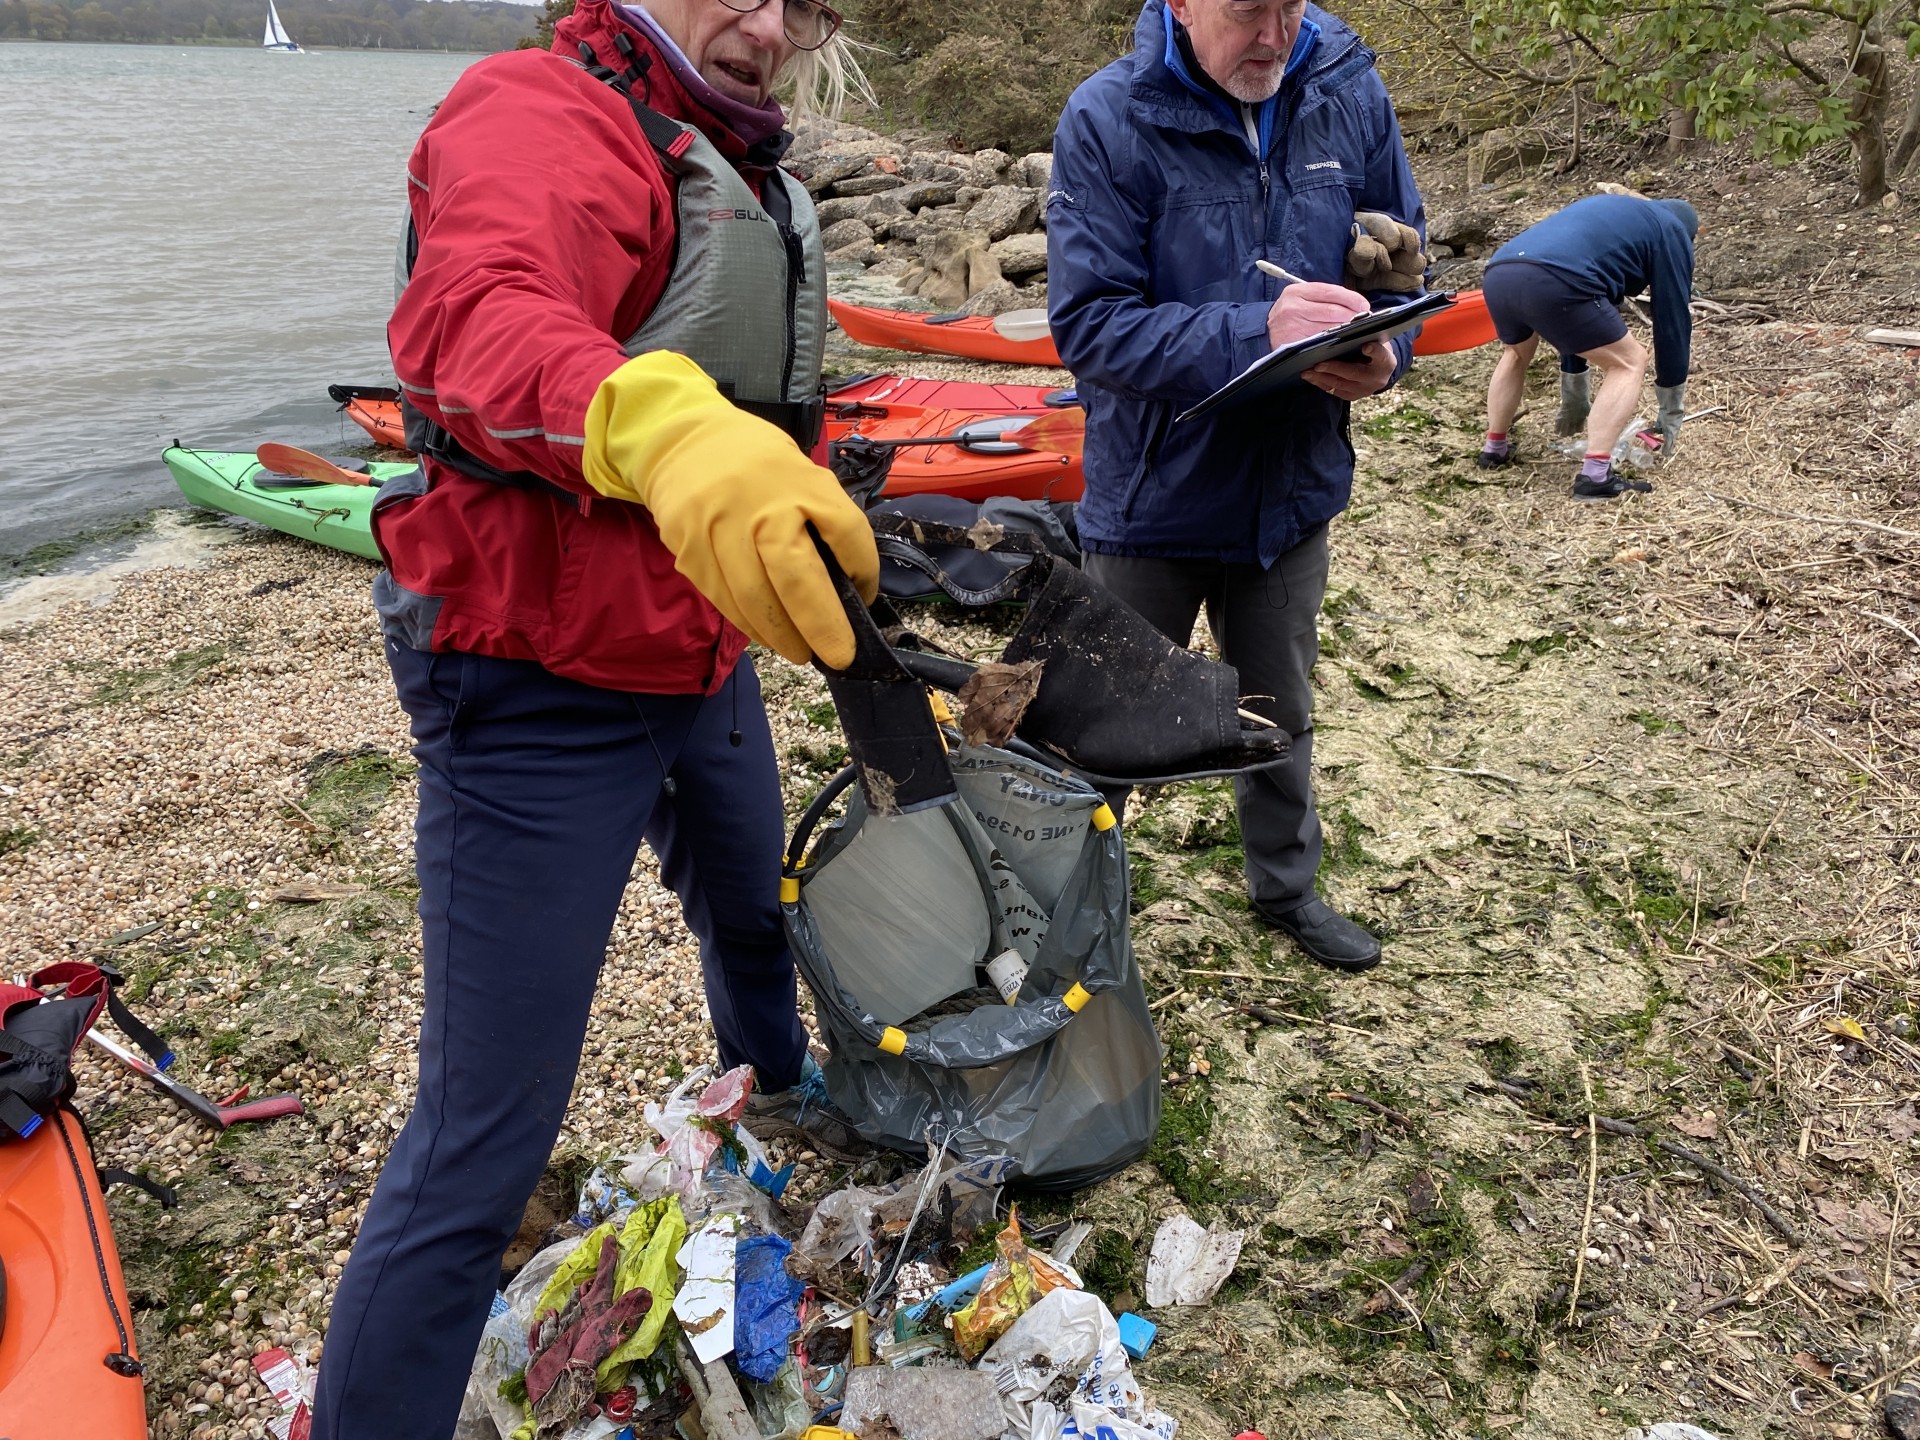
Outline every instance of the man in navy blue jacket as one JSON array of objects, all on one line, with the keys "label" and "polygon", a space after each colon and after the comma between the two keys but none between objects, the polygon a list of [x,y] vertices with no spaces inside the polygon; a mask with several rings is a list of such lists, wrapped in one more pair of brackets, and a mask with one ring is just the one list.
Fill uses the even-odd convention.
[{"label": "man in navy blue jacket", "polygon": [[[1543,337],[1561,356],[1561,405],[1556,428],[1564,436],[1586,430],[1586,457],[1573,485],[1573,498],[1597,502],[1652,485],[1614,472],[1610,457],[1638,405],[1649,357],[1646,347],[1630,335],[1617,307],[1629,296],[1651,290],[1656,391],[1662,454],[1671,454],[1678,440],[1690,363],[1691,295],[1697,215],[1684,199],[1652,200],[1629,194],[1600,194],[1574,202],[1513,238],[1489,259],[1483,284],[1488,310],[1503,348],[1489,384],[1487,434],[1478,463],[1485,469],[1508,464],[1513,454],[1508,433],[1523,400],[1526,369]],[[1590,397],[1588,363],[1600,365],[1605,375],[1598,397]]]},{"label": "man in navy blue jacket", "polygon": [[[1340,21],[1304,0],[1148,0],[1136,26],[1134,52],[1095,74],[1073,94],[1058,126],[1048,207],[1050,328],[1087,408],[1086,493],[1078,518],[1087,571],[1179,643],[1189,642],[1200,606],[1255,707],[1295,736],[1291,765],[1235,782],[1253,905],[1320,963],[1358,971],[1379,962],[1378,940],[1319,900],[1314,887],[1323,845],[1311,789],[1311,671],[1328,568],[1327,523],[1349,503],[1355,461],[1348,434],[1349,402],[1388,387],[1411,362],[1411,338],[1372,343],[1360,361],[1321,363],[1273,402],[1228,409],[1174,428],[1172,420],[1270,350],[1344,322],[1377,303],[1341,284],[1357,210],[1380,211],[1419,230],[1424,212],[1372,52]],[[1280,283],[1255,268],[1263,259],[1305,279]]]}]

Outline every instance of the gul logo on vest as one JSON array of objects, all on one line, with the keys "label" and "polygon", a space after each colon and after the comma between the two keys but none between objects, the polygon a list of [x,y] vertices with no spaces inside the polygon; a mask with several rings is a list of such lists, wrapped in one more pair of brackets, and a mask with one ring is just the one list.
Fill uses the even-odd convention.
[{"label": "gul logo on vest", "polygon": [[750,220],[769,223],[767,215],[763,211],[746,208],[720,208],[707,211],[707,218],[710,223],[737,220]]}]

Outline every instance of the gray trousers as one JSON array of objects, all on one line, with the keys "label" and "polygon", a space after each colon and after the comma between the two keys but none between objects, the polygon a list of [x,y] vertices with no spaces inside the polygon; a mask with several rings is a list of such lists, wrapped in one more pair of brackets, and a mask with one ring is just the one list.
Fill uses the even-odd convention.
[{"label": "gray trousers", "polygon": [[1225,661],[1238,670],[1245,707],[1274,721],[1294,737],[1290,764],[1236,778],[1235,789],[1250,899],[1264,910],[1280,914],[1312,899],[1322,852],[1322,833],[1312,797],[1312,668],[1318,656],[1317,619],[1328,581],[1328,531],[1323,525],[1267,567],[1199,559],[1166,559],[1086,554],[1085,571],[1179,645],[1188,645],[1202,605]]}]

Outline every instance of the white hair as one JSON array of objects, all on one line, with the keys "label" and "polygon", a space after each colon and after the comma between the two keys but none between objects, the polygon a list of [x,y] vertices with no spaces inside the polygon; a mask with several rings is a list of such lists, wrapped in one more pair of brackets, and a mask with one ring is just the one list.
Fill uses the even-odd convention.
[{"label": "white hair", "polygon": [[842,29],[817,51],[798,51],[782,78],[793,83],[794,92],[788,119],[790,125],[815,115],[838,121],[849,100],[857,99],[877,108],[878,102],[870,83],[855,54],[857,43],[849,39]]}]

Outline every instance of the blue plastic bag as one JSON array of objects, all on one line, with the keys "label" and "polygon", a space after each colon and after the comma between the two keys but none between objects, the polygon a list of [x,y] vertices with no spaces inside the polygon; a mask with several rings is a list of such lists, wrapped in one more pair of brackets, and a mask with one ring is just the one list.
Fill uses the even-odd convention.
[{"label": "blue plastic bag", "polygon": [[736,1247],[734,1348],[739,1371],[759,1383],[769,1383],[789,1357],[789,1344],[798,1327],[798,1308],[805,1287],[786,1272],[785,1262],[792,1249],[788,1241],[776,1236],[741,1237]]}]

